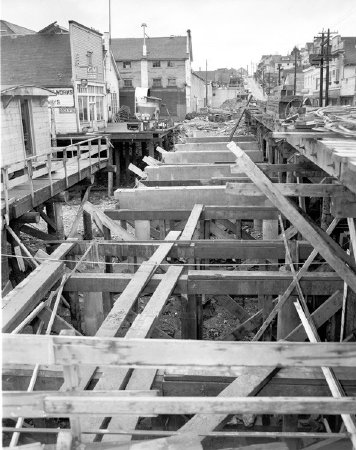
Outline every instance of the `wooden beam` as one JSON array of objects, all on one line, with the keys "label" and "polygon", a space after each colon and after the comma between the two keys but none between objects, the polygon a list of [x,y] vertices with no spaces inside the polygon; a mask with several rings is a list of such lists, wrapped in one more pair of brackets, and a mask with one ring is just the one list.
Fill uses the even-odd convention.
[{"label": "wooden beam", "polygon": [[[178,397],[132,396],[123,396],[122,392],[95,393],[91,392],[89,396],[83,393],[71,393],[70,397],[62,393],[48,393],[42,397],[42,405],[26,413],[32,417],[68,417],[73,414],[106,416],[110,415],[133,414],[141,416],[152,416],[152,414],[208,414],[212,415],[223,414],[244,414],[248,413],[269,414],[322,414],[326,415],[345,414],[352,414],[356,412],[355,405],[356,397],[340,398],[318,397],[213,397]],[[10,417],[17,413],[25,414],[25,406],[11,406],[12,394],[4,393],[3,401],[4,417]],[[19,397],[23,399],[23,403],[28,402],[40,394],[23,392]]]},{"label": "wooden beam", "polygon": [[199,204],[195,204],[193,208],[191,213],[185,226],[180,238],[182,241],[186,240],[188,241],[192,239],[196,228],[199,222],[200,217],[204,208],[204,205]]},{"label": "wooden beam", "polygon": [[[172,249],[171,254],[172,258],[177,258],[181,257],[186,259],[190,258],[209,259],[217,258],[230,259],[260,259],[264,260],[269,257],[272,259],[285,259],[284,243],[280,241],[242,240],[214,240],[205,239],[207,240],[191,240],[194,246],[186,248],[187,242],[181,241],[177,241]],[[127,258],[127,256],[141,256],[150,257],[159,245],[161,241],[152,241],[128,243],[109,241],[98,241],[96,250],[99,256],[110,257]],[[312,248],[308,242],[304,241],[296,241],[296,251],[300,260],[304,260],[310,255]],[[70,254],[73,255],[79,255],[83,254],[89,244],[81,240],[73,249]]]},{"label": "wooden beam", "polygon": [[[258,271],[238,271],[217,270],[203,271],[189,271],[188,275],[182,275],[174,292],[176,294],[186,293],[190,294],[233,295],[257,295],[262,293],[266,295],[279,295],[284,293],[293,280],[290,273],[286,272]],[[73,275],[65,284],[64,291],[71,292],[79,291],[108,292],[119,293],[123,291],[132,279],[133,274],[121,273],[112,274],[108,273],[79,273]],[[307,295],[331,295],[338,289],[343,289],[342,279],[334,272],[311,272],[304,274],[300,284]],[[152,277],[143,292],[152,293],[162,279],[162,275],[158,274]]]},{"label": "wooden beam", "polygon": [[[278,210],[274,207],[244,206],[213,206],[205,205],[201,218],[205,220],[218,219],[271,219],[278,219]],[[187,220],[191,212],[191,208],[187,209],[166,209],[148,210],[144,208],[140,210],[128,209],[119,209],[105,210],[105,214],[113,220]]]},{"label": "wooden beam", "polygon": [[117,189],[114,194],[116,200],[118,200],[121,208],[127,208],[135,210],[144,210],[149,205],[152,210],[171,209],[173,204],[176,209],[191,210],[195,204],[202,204],[212,206],[248,206],[271,207],[272,203],[262,194],[258,197],[253,198],[242,195],[241,197],[227,196],[225,186],[189,186],[181,187],[146,187],[143,189]]},{"label": "wooden beam", "polygon": [[[355,201],[356,197],[344,186],[339,184],[318,184],[296,183],[273,183],[273,187],[279,191],[283,196],[308,197],[340,197],[349,194],[353,196]],[[257,185],[249,183],[234,183],[230,182],[226,184],[226,190],[227,194],[239,196],[243,195],[250,196],[259,196],[263,195],[260,188]]]},{"label": "wooden beam", "polygon": [[3,334],[3,350],[4,360],[9,364],[32,364],[36,362],[44,365],[55,364],[108,365],[120,367],[158,368],[183,366],[213,371],[223,369],[227,372],[233,373],[235,366],[257,366],[274,367],[278,366],[309,367],[319,367],[328,365],[332,367],[356,367],[356,356],[354,350],[354,343],[346,342],[341,343],[337,342],[310,343],[300,342],[235,342],[141,339],[128,339],[108,337],[83,337],[79,336],[71,337],[61,336],[19,335]]},{"label": "wooden beam", "polygon": [[326,232],[320,229],[304,212],[300,210],[288,199],[283,196],[278,188],[263,174],[243,151],[237,147],[235,143],[229,143],[228,147],[238,159],[238,165],[243,168],[256,185],[283,214],[301,233],[314,247],[349,286],[356,293],[356,284],[355,261],[346,254]]}]

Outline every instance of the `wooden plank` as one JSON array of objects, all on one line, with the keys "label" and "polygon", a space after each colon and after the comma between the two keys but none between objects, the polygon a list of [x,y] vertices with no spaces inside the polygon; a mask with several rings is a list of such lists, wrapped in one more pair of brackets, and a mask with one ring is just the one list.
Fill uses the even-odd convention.
[{"label": "wooden plank", "polygon": [[[262,414],[318,414],[322,413],[326,415],[343,414],[354,414],[356,410],[356,397],[335,398],[325,397],[224,397],[183,397],[133,396],[123,396],[121,392],[91,392],[90,396],[75,392],[71,392],[71,396],[55,393],[48,393],[44,396],[40,406],[36,408],[35,404],[31,413],[27,410],[31,417],[67,417],[73,414],[106,416],[110,415],[133,414],[141,416],[150,416],[154,414],[201,414],[218,415],[255,413]],[[15,410],[6,404],[7,398],[11,402],[12,393],[4,393],[4,417],[25,413],[23,405],[17,406]],[[24,404],[32,394],[23,392],[22,397]],[[185,432],[184,425],[181,430]]]},{"label": "wooden plank", "polygon": [[115,222],[107,216],[99,209],[89,202],[85,202],[83,206],[83,210],[91,215],[94,222],[98,225],[99,229],[100,229],[104,226],[108,228],[114,236],[121,240],[130,241],[135,240],[135,237],[124,229],[117,223]]},{"label": "wooden plank", "polygon": [[[193,240],[194,247],[186,247],[186,242],[177,241],[174,246],[171,252],[171,257],[176,258],[181,257],[186,259],[190,258],[209,259],[215,258],[232,259],[260,259],[264,260],[269,257],[275,259],[282,259],[286,256],[283,242],[279,241],[264,241],[256,240],[252,241],[240,240],[218,240],[203,239],[201,240]],[[125,259],[129,256],[137,256],[148,257],[152,255],[155,250],[159,245],[159,242],[151,241],[132,243],[126,244],[123,242],[103,241],[97,241],[97,251],[99,256],[124,258]],[[300,260],[304,260],[310,255],[312,248],[308,242],[304,241],[296,241],[296,251]],[[89,244],[84,241],[79,241],[70,253],[72,256],[83,254]]]},{"label": "wooden plank", "polygon": [[271,201],[267,199],[265,195],[261,193],[261,196],[252,198],[248,196],[243,195],[239,197],[231,196],[227,196],[225,186],[179,186],[177,187],[146,187],[143,189],[117,189],[114,193],[115,199],[119,201],[120,207],[126,209],[141,210],[146,209],[148,204],[152,210],[172,209],[173,204],[176,209],[191,210],[195,204],[203,204],[206,206],[247,206],[272,207]]},{"label": "wooden plank", "polygon": [[224,369],[233,371],[235,366],[270,366],[317,367],[328,365],[332,367],[355,367],[356,361],[355,347],[353,342],[328,342],[316,343],[294,342],[230,342],[208,341],[130,339],[107,337],[80,337],[21,335],[13,335],[3,334],[3,350],[4,360],[11,364],[32,364],[36,361],[40,364],[66,364],[72,362],[77,364],[90,365],[97,364],[136,368],[149,368],[185,366],[215,370]]},{"label": "wooden plank", "polygon": [[202,450],[203,448],[201,444],[199,439],[193,434],[189,435],[189,434],[184,435],[179,435],[170,437],[170,438],[165,437],[160,439],[146,440],[140,443],[133,442],[130,446],[130,450],[188,450]]},{"label": "wooden plank", "polygon": [[[340,184],[323,184],[289,183],[273,183],[273,187],[279,191],[282,195],[287,196],[310,197],[340,197],[348,194],[352,196],[355,202],[355,196],[344,186]],[[261,189],[256,185],[249,183],[238,183],[228,182],[226,185],[226,190],[227,194],[239,196],[243,195],[250,196],[261,196]]]},{"label": "wooden plank", "polygon": [[[242,207],[236,206],[213,206],[205,205],[205,208],[202,214],[202,219],[208,220],[213,219],[255,219],[278,219],[278,210],[274,207],[246,206]],[[173,209],[169,208],[165,209],[162,208],[153,210],[147,210],[145,207],[139,210],[129,209],[119,209],[105,210],[105,214],[114,220],[187,220],[191,212],[191,208],[187,209]]]},{"label": "wooden plank", "polygon": [[[287,272],[265,271],[236,271],[218,270],[214,271],[190,270],[187,275],[182,274],[173,293],[178,294],[186,293],[191,294],[224,295],[257,295],[261,293],[268,295],[280,295],[284,293],[293,280],[291,274]],[[133,274],[121,273],[112,274],[108,273],[77,273],[67,280],[63,291],[72,292],[78,291],[107,292],[119,293],[123,291],[132,279]],[[303,275],[301,282],[302,288],[307,295],[330,295],[339,289],[343,289],[343,280],[334,272],[311,272]],[[163,276],[156,274],[151,279],[145,288],[143,293],[153,293]]]},{"label": "wooden plank", "polygon": [[288,219],[314,247],[349,286],[356,293],[356,284],[355,261],[346,254],[326,232],[322,230],[308,217],[302,211],[297,209],[290,200],[284,197],[279,190],[248,157],[246,154],[233,143],[229,143],[228,147],[238,159],[238,164],[250,177],[259,188],[269,199]]},{"label": "wooden plank", "polygon": [[[4,417],[16,417],[21,416],[30,417],[32,412],[34,413],[34,417],[45,417],[45,415],[40,413],[47,397],[51,396],[55,402],[55,398],[62,399],[69,399],[74,395],[84,400],[89,401],[92,396],[98,395],[107,398],[111,396],[113,392],[104,392],[94,393],[91,391],[74,391],[69,387],[65,392],[51,391],[7,391],[3,393],[3,408]],[[117,392],[117,398],[138,396],[139,397],[149,397],[156,396],[158,392],[154,390],[137,390],[133,391],[126,390]]]},{"label": "wooden plank", "polygon": [[52,287],[61,277],[64,271],[64,262],[47,261],[40,265],[32,272],[7,295],[3,298],[2,309],[2,332],[10,332],[33,310]]},{"label": "wooden plank", "polygon": [[200,217],[204,208],[204,205],[200,204],[196,204],[193,208],[191,213],[185,226],[180,238],[182,241],[186,240],[188,241],[192,239],[196,228],[199,222]]}]

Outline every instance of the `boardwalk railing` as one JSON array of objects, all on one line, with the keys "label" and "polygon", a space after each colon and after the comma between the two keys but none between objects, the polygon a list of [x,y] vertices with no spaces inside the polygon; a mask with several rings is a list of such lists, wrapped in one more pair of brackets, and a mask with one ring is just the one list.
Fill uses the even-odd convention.
[{"label": "boardwalk railing", "polygon": [[[23,158],[10,164],[5,165],[1,165],[1,189],[7,215],[9,212],[9,198],[8,191],[13,188],[21,184],[28,183],[32,199],[34,199],[34,192],[33,179],[39,178],[47,175],[50,185],[51,193],[53,196],[53,186],[52,173],[59,170],[64,169],[64,176],[67,189],[68,187],[68,166],[76,163],[79,176],[81,178],[81,170],[83,167],[83,161],[86,161],[85,167],[90,167],[90,174],[93,169],[93,164],[109,159],[109,138],[104,135],[99,135],[82,141],[73,143],[71,138],[71,144],[63,147],[53,147],[48,152]],[[15,172],[20,172],[20,176],[15,176]]]}]

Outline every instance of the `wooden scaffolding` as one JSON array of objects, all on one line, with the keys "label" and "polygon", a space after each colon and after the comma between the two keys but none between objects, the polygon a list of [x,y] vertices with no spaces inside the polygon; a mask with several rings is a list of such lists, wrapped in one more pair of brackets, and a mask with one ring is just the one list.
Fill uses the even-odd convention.
[{"label": "wooden scaffolding", "polygon": [[[350,146],[345,145],[341,172],[331,174],[326,169],[334,160],[320,162],[309,157],[310,147],[317,153],[324,144],[312,136],[298,136],[298,144],[285,135],[270,132],[248,115],[256,135],[238,136],[229,142],[223,137],[190,138],[171,153],[158,147],[144,172],[131,165],[140,178],[135,189],[116,189],[117,208],[103,212],[84,197],[67,241],[59,241],[54,254],[38,256],[32,273],[3,298],[3,415],[9,422],[2,430],[10,437],[10,447],[18,446],[20,436],[33,439],[22,448],[155,449],[315,449],[356,448],[356,353],[355,349],[356,237],[356,177],[352,178],[352,164],[346,161]],[[204,305],[213,300],[236,320],[236,327],[215,340],[204,339]],[[172,296],[179,303],[177,326],[180,338],[173,337],[160,328],[160,318]],[[77,229],[82,212],[102,233],[102,239],[79,240]],[[250,315],[237,299],[258,299],[258,310]],[[59,311],[69,307],[70,321]],[[356,152],[352,146],[350,159]]]}]

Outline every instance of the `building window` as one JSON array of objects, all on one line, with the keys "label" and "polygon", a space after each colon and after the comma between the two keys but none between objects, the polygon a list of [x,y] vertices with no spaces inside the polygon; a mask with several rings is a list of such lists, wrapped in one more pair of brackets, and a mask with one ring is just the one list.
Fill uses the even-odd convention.
[{"label": "building window", "polygon": [[153,67],[159,68],[160,66],[161,68],[161,61],[153,61]]},{"label": "building window", "polygon": [[100,121],[104,120],[104,86],[89,85],[85,88],[81,88],[79,84],[78,87],[79,93],[78,97],[79,117],[80,122],[87,122]]},{"label": "building window", "polygon": [[162,87],[162,83],[161,78],[153,78],[153,82],[152,86],[155,87]]},{"label": "building window", "polygon": [[31,122],[30,107],[29,100],[25,99],[21,99],[20,103],[21,111],[22,126],[24,143],[25,151],[27,156],[33,155],[32,135]]},{"label": "building window", "polygon": [[176,83],[176,78],[168,78],[168,86],[174,86],[178,85]]},{"label": "building window", "polygon": [[132,68],[131,67],[131,61],[124,61],[123,64],[123,68],[126,69]]},{"label": "building window", "polygon": [[98,121],[104,120],[104,112],[103,97],[96,96],[96,117]]},{"label": "building window", "polygon": [[132,81],[132,79],[124,79],[124,87],[131,87],[133,86]]},{"label": "building window", "polygon": [[87,97],[85,96],[78,96],[79,112],[79,118],[81,122],[85,122],[88,121],[88,110]]},{"label": "building window", "polygon": [[167,66],[168,67],[175,67],[174,61],[168,61]]}]

